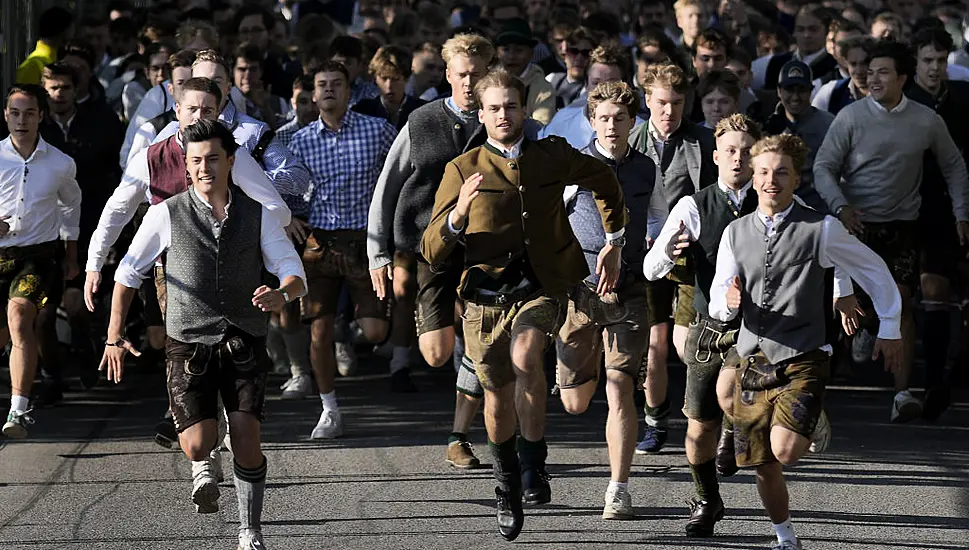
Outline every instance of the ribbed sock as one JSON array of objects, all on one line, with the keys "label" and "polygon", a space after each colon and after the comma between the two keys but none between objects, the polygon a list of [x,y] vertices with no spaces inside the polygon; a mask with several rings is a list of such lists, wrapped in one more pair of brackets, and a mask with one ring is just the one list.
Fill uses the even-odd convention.
[{"label": "ribbed sock", "polygon": [[319,394],[322,402],[323,410],[326,411],[339,412],[339,408],[336,397],[335,390],[334,390],[326,394],[321,393]]},{"label": "ribbed sock", "polygon": [[267,459],[263,456],[261,465],[254,469],[245,469],[234,461],[234,474],[238,505],[240,525],[240,530],[247,529],[261,530],[261,515],[263,507],[267,466]]},{"label": "ribbed sock", "polygon": [[520,489],[521,485],[521,471],[518,454],[515,443],[515,438],[513,437],[506,441],[499,443],[495,443],[489,439],[488,446],[494,459],[493,468],[494,477],[503,491],[510,491],[514,489]]},{"label": "ribbed sock", "polygon": [[944,383],[944,376],[950,342],[950,331],[951,313],[947,310],[926,311],[923,316],[922,349],[926,367],[926,388],[940,387]]},{"label": "ribbed sock", "polygon": [[670,406],[668,400],[664,400],[661,404],[655,407],[650,407],[648,404],[644,406],[645,422],[648,426],[664,429],[668,428],[668,421],[670,413]]},{"label": "ribbed sock", "polygon": [[537,441],[530,441],[519,435],[517,442],[517,451],[520,458],[522,470],[538,468],[544,468],[546,463],[548,451],[546,442],[544,438]]},{"label": "ribbed sock", "polygon": [[9,412],[22,412],[26,411],[29,405],[29,397],[25,396],[15,395],[11,395],[11,404]]},{"label": "ribbed sock", "polygon": [[791,521],[790,518],[778,524],[772,524],[773,527],[777,536],[778,542],[786,542],[797,543],[797,538]]},{"label": "ribbed sock", "polygon": [[629,482],[624,482],[610,481],[607,488],[607,492],[611,492],[622,489],[623,490],[628,490]]},{"label": "ribbed sock", "polygon": [[459,335],[455,334],[455,341],[452,356],[452,360],[455,371],[459,371],[465,358],[465,347],[463,335]]},{"label": "ribbed sock", "polygon": [[692,478],[694,482],[697,496],[700,500],[713,503],[718,502],[720,498],[715,459],[699,464],[690,464],[690,470]]}]

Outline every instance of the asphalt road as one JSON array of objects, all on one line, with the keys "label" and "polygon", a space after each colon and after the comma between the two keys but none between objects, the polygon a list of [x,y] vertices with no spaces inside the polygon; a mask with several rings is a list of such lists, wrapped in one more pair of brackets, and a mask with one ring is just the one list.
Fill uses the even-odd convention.
[{"label": "asphalt road", "polygon": [[[453,409],[453,372],[421,370],[414,375],[422,391],[415,395],[391,395],[385,366],[376,359],[361,367],[361,376],[338,380],[338,393],[346,424],[346,437],[331,443],[310,442],[307,438],[319,414],[319,400],[281,401],[273,391],[263,432],[270,472],[263,525],[268,549],[469,549],[510,547],[495,532],[493,514],[493,486],[489,469],[458,473],[442,460]],[[101,385],[88,393],[69,393],[63,405],[38,411],[30,439],[20,442],[0,440],[0,549],[233,549],[238,526],[232,479],[222,486],[221,513],[196,516],[189,500],[189,464],[179,452],[163,450],[149,440],[150,431],[166,404],[160,373],[131,372],[122,386]],[[969,408],[965,397],[936,424],[889,425],[890,393],[856,390],[831,390],[826,407],[835,429],[832,445],[825,455],[810,457],[788,472],[796,528],[807,549],[969,549]],[[599,519],[608,472],[604,435],[605,403],[601,394],[585,416],[569,417],[555,400],[549,400],[549,470],[552,475],[553,504],[527,512],[525,531],[515,544],[534,549],[650,548],[661,549],[726,548],[767,548],[773,533],[761,509],[749,471],[724,481],[722,490],[729,513],[713,539],[699,540],[684,538],[685,502],[693,493],[682,445],[685,421],[678,413],[672,424],[671,444],[658,456],[635,457],[631,490],[639,518],[629,522],[607,522]],[[483,459],[488,459],[480,415],[471,434]],[[673,367],[671,389],[681,400],[683,371]]]}]

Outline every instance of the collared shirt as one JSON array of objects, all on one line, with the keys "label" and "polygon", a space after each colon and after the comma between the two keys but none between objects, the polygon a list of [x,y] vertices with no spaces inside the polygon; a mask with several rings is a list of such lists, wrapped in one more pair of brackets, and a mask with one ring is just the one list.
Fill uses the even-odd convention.
[{"label": "collared shirt", "polygon": [[622,160],[629,156],[632,147],[627,147],[626,152],[622,159],[616,159],[611,153],[601,146],[598,140],[595,140],[594,146],[599,153],[600,154],[608,159],[615,161]]},{"label": "collared shirt", "polygon": [[[849,277],[861,285],[871,298],[880,321],[878,339],[901,339],[900,324],[902,302],[896,286],[882,259],[870,249],[849,233],[837,219],[831,216],[824,216],[820,238],[818,262],[823,269],[835,267],[835,298],[847,295],[838,290],[844,283],[838,280]],[[740,275],[738,262],[727,233],[735,226],[728,226],[718,250],[716,273],[710,291],[711,300],[709,310],[712,318],[727,322],[737,316],[739,310],[729,308],[726,303],[726,294],[735,276]],[[782,223],[793,207],[793,202],[787,209],[769,217],[758,209],[755,215],[764,223],[765,235],[769,237],[776,233],[776,227]],[[830,353],[830,345],[820,348]]]},{"label": "collared shirt", "polygon": [[[115,281],[129,288],[139,288],[156,259],[171,247],[171,236],[172,230],[170,213],[167,203],[163,202],[149,208],[125,256],[120,263],[115,274]],[[306,277],[302,262],[278,219],[264,205],[261,216],[260,247],[264,264],[267,270],[281,280],[289,276],[299,277],[304,283],[304,295],[306,287]],[[190,191],[211,210],[212,206],[192,187]],[[212,229],[217,237],[225,221],[214,223]],[[231,191],[225,209],[227,221],[231,205]]]},{"label": "collared shirt", "polygon": [[464,120],[477,120],[477,110],[465,111],[458,106],[452,96],[449,96],[444,99],[445,104],[451,111]]},{"label": "collared shirt", "polygon": [[0,248],[32,245],[58,240],[77,241],[79,233],[81,192],[76,180],[76,166],[71,158],[39,137],[36,149],[26,160],[14,148],[11,137],[6,137],[0,144],[0,217],[7,216],[6,222],[9,227],[7,235],[0,237]]},{"label": "collared shirt", "polygon": [[319,119],[306,126],[293,137],[290,147],[295,156],[307,166],[312,176],[311,188],[309,192],[310,202],[309,222],[314,228],[326,230],[360,230],[366,228],[369,208],[378,177],[397,132],[393,125],[382,119],[347,111],[341,120],[339,130],[332,131]]},{"label": "collared shirt", "polygon": [[76,118],[77,110],[75,109],[73,114],[71,115],[69,119],[62,123],[58,118],[51,117],[58,126],[64,135],[66,139],[70,131],[71,126],[75,118]]},{"label": "collared shirt", "polygon": [[[104,206],[98,225],[91,238],[85,271],[100,271],[110,248],[117,240],[122,230],[133,218],[139,205],[150,200],[150,178],[146,148],[137,153],[126,169],[120,183]],[[261,204],[275,216],[281,225],[286,226],[291,222],[291,213],[278,192],[256,161],[241,147],[236,153],[231,173],[232,182],[250,197]]]},{"label": "collared shirt", "polygon": [[508,148],[491,138],[487,138],[487,143],[489,144],[498,151],[506,158],[515,159],[521,156],[521,150],[524,139],[522,135],[510,148]]},{"label": "collared shirt", "polygon": [[276,131],[276,137],[284,146],[288,148],[294,135],[305,126],[304,125],[300,125],[298,120],[294,118],[294,119],[280,127]]},{"label": "collared shirt", "polygon": [[[262,160],[266,174],[281,194],[303,195],[309,188],[310,175],[305,166],[296,159],[287,147],[274,138],[265,149]],[[220,114],[219,121],[232,131],[235,141],[251,154],[256,148],[265,132],[269,131],[268,125],[238,111],[233,103],[229,102]],[[178,121],[173,121],[160,132],[152,142],[157,143],[178,132],[179,126]]]},{"label": "collared shirt", "polygon": [[897,113],[903,111],[907,107],[908,103],[907,97],[903,94],[900,101],[896,106],[889,110],[875,99],[869,95],[868,98],[878,110],[884,113]]},{"label": "collared shirt", "polygon": [[649,135],[652,139],[657,152],[658,158],[662,159],[664,148],[666,143],[670,138],[682,125],[682,118],[673,129],[672,128],[668,135],[663,136],[653,124],[651,119],[649,119],[647,128]]},{"label": "collared shirt", "polygon": [[351,91],[348,105],[348,109],[353,107],[355,104],[364,99],[376,98],[380,96],[380,90],[373,82],[367,81],[360,77],[358,77],[351,86]]}]

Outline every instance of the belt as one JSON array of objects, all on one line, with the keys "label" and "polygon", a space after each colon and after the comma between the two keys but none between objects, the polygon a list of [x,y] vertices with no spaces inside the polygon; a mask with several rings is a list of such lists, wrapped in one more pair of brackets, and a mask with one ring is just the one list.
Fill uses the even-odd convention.
[{"label": "belt", "polygon": [[0,248],[0,259],[7,260],[16,260],[28,257],[48,254],[55,255],[58,251],[58,241],[49,241],[49,242],[31,245]]},{"label": "belt", "polygon": [[467,300],[476,304],[484,306],[504,306],[516,303],[536,294],[539,289],[531,285],[527,286],[509,293],[487,293],[476,290],[471,292]]},{"label": "belt", "polygon": [[710,325],[719,330],[727,331],[732,330],[736,330],[740,328],[740,322],[736,319],[729,321],[721,321],[698,312],[697,311],[695,319],[698,323],[702,321],[709,325]]}]

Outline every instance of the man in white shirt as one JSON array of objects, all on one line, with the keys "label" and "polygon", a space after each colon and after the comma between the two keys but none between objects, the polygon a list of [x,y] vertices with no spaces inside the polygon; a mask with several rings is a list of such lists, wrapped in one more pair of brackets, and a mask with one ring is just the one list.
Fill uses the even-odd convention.
[{"label": "man in white shirt", "polygon": [[718,388],[718,400],[726,415],[733,420],[736,464],[756,468],[757,488],[777,536],[773,550],[801,550],[801,545],[791,525],[788,494],[781,465],[794,465],[813,444],[824,446],[831,435],[822,413],[822,398],[829,373],[831,348],[827,342],[826,319],[830,302],[818,299],[831,291],[827,271],[837,265],[871,296],[881,326],[872,357],[884,356],[887,371],[900,368],[902,352],[900,325],[902,302],[885,262],[846,230],[836,218],[819,213],[793,200],[808,149],[798,137],[785,134],[759,140],[752,148],[753,186],[758,196],[757,211],[731,223],[720,241],[710,293],[709,316],[724,323],[740,317],[741,323],[736,346],[725,361],[724,368],[738,369],[733,388]]},{"label": "man in white shirt", "polygon": [[[0,344],[12,341],[9,363],[11,379],[11,407],[1,433],[10,439],[27,437],[26,425],[34,422],[29,416],[28,402],[36,371],[38,351],[35,323],[39,310],[46,306],[52,287],[77,276],[77,240],[79,232],[81,193],[75,178],[76,166],[71,158],[45,142],[39,135],[39,124],[47,108],[47,96],[43,88],[35,85],[17,85],[8,93],[4,114],[11,135],[0,143],[0,293],[3,297],[3,326],[0,330]],[[66,253],[62,262],[58,261],[61,251],[61,239]]]},{"label": "man in white shirt", "polygon": [[[186,163],[192,187],[150,208],[116,273],[112,309],[102,367],[107,366],[108,379],[120,383],[126,353],[139,354],[124,337],[125,318],[137,288],[160,256],[165,255],[167,276],[179,281],[170,287],[166,327],[170,339],[166,345],[168,390],[181,448],[192,461],[203,461],[221,441],[217,436],[220,397],[230,424],[239,519],[239,550],[263,550],[261,522],[267,464],[261,450],[260,434],[269,361],[264,348],[269,311],[277,312],[306,292],[306,277],[302,264],[277,217],[229,183],[229,176],[238,146],[230,132],[215,120],[203,120],[184,130]],[[218,485],[209,485],[194,495],[197,504],[218,502]],[[273,289],[261,284],[261,272],[265,269],[280,279],[280,288]]]}]

